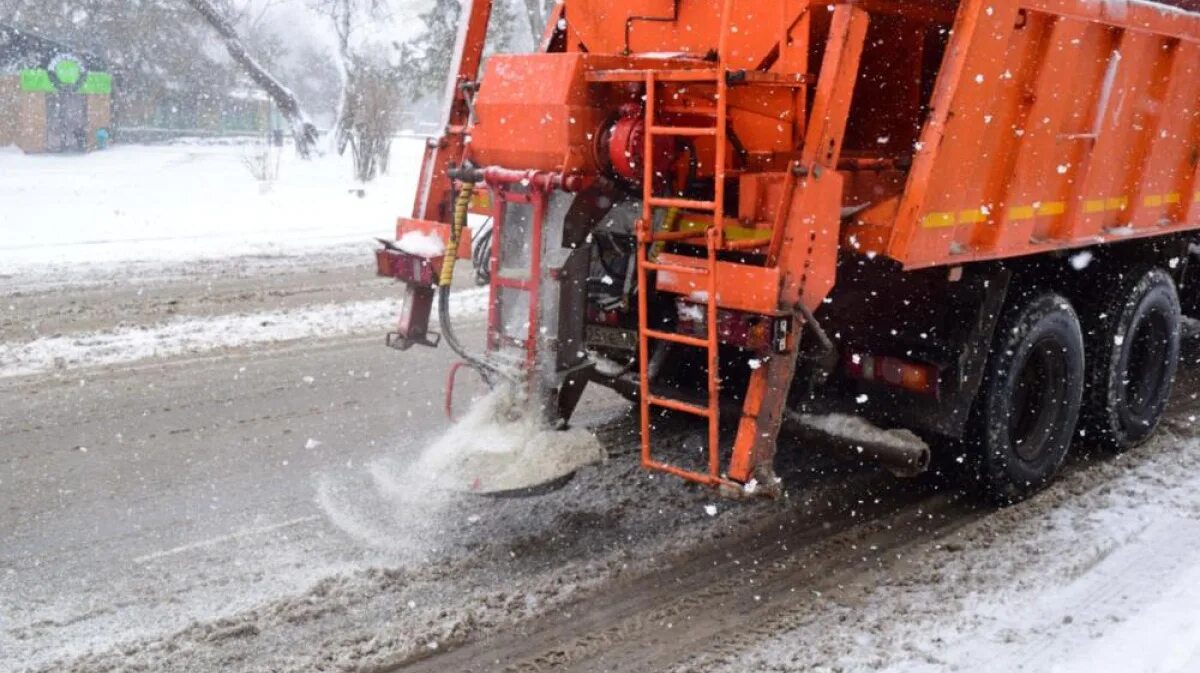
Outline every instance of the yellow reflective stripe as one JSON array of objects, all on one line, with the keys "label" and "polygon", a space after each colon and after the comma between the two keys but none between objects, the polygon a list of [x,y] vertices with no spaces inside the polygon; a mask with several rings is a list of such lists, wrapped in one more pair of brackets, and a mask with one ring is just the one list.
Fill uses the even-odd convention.
[{"label": "yellow reflective stripe", "polygon": [[1053,216],[1065,214],[1066,209],[1066,203],[1062,201],[1056,201],[1054,202],[1047,202],[1039,204],[1037,208],[1037,214],[1040,216]]},{"label": "yellow reflective stripe", "polygon": [[[933,212],[926,214],[921,221],[921,226],[925,228],[939,228],[950,227],[960,224],[976,224],[986,222],[988,218],[985,207],[976,208],[957,211]],[[1049,201],[1010,207],[1007,212],[1007,220],[1012,221],[1021,221],[1035,218],[1064,215],[1067,211],[1067,201]],[[1100,197],[1082,200],[1083,213],[1090,214],[1129,209],[1129,198],[1124,195],[1114,197]],[[1181,197],[1179,193],[1169,193],[1162,195],[1150,195],[1145,197],[1146,206],[1156,206],[1172,203],[1178,203]],[[1196,201],[1200,203],[1200,192],[1196,192]]]},{"label": "yellow reflective stripe", "polygon": [[969,209],[960,211],[958,218],[960,223],[971,224],[985,222],[987,217],[982,208],[978,208],[976,209]]},{"label": "yellow reflective stripe", "polygon": [[927,214],[922,220],[922,226],[925,228],[937,228],[950,227],[956,224],[955,214],[952,212],[936,212]]},{"label": "yellow reflective stripe", "polygon": [[1159,207],[1168,204],[1177,204],[1181,202],[1181,194],[1176,192],[1159,195],[1149,195],[1145,196],[1143,202],[1146,207]]},{"label": "yellow reflective stripe", "polygon": [[[1100,213],[1107,211],[1116,211],[1128,209],[1129,199],[1125,196],[1119,196],[1117,197],[1100,197],[1084,200],[1083,205],[1084,212],[1088,214]],[[1152,197],[1145,197],[1148,199]]]},{"label": "yellow reflective stripe", "polygon": [[1034,218],[1036,212],[1033,206],[1014,206],[1009,209],[1008,214],[1008,219],[1012,221],[1016,221]]}]

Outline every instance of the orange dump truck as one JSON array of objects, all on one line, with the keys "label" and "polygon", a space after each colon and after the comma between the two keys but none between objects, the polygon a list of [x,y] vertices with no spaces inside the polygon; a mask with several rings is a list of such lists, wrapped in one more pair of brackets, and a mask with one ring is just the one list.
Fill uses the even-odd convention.
[{"label": "orange dump truck", "polygon": [[[1122,451],[1146,439],[1162,415],[1179,359],[1181,316],[1200,308],[1195,262],[1200,213],[1200,2],[1122,0],[564,0],[549,24],[538,53],[481,58],[491,4],[477,0],[465,8],[445,136],[429,145],[414,214],[399,222],[398,235],[440,236],[448,255],[413,254],[395,246],[378,252],[379,273],[405,281],[406,301],[393,345],[436,344],[429,320],[437,306],[442,338],[492,382],[507,378],[526,384],[549,422],[565,423],[588,382],[613,387],[640,404],[644,466],[733,492],[771,492],[779,426],[788,411],[851,414],[918,433],[943,457],[960,458],[987,493],[1003,503],[1027,496],[1054,476],[1073,441]],[[491,225],[489,335],[477,354],[454,338],[446,297],[471,198],[486,193]],[[692,415],[708,429],[703,459],[655,441],[655,420],[663,413]],[[900,463],[928,457],[877,454]]]}]

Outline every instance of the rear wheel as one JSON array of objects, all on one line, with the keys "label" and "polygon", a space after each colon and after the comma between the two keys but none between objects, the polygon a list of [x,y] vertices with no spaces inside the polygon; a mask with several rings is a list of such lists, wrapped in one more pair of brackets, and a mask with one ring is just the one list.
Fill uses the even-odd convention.
[{"label": "rear wheel", "polygon": [[1107,450],[1119,452],[1127,450],[1146,440],[1154,431],[1167,405],[1179,361],[1181,340],[1181,308],[1175,285],[1170,275],[1159,268],[1135,275],[1105,302],[1098,303],[1088,320],[1088,356],[1089,362],[1088,393],[1084,411],[1085,436]]},{"label": "rear wheel", "polygon": [[1078,419],[1084,384],[1084,349],[1082,332],[1076,313],[1066,299],[1056,294],[1043,294],[1010,307],[998,326],[993,350],[976,410],[973,449],[978,475],[989,497],[999,504],[1008,504],[1021,500],[1045,486],[1055,475],[1064,461]]}]

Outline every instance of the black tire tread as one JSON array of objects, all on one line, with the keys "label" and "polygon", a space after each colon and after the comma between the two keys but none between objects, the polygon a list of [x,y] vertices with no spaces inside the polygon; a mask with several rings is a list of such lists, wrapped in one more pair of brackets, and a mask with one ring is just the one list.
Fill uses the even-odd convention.
[{"label": "black tire tread", "polygon": [[[1115,290],[1090,304],[1084,313],[1088,367],[1088,381],[1080,428],[1089,445],[1117,453],[1128,450],[1150,438],[1165,407],[1178,365],[1182,316],[1178,295],[1171,275],[1161,268],[1139,267],[1122,275],[1117,281]],[[1154,423],[1135,433],[1129,433],[1118,427],[1119,421],[1113,418],[1114,392],[1110,385],[1116,364],[1118,330],[1127,339],[1128,322],[1141,302],[1154,292],[1162,292],[1173,306],[1172,312],[1176,342],[1168,347],[1173,355],[1165,370],[1168,381]]]},{"label": "black tire tread", "polygon": [[[1052,480],[1065,460],[1075,428],[1082,400],[1084,380],[1084,350],[1083,337],[1077,314],[1067,299],[1059,294],[1047,292],[1010,301],[997,327],[993,347],[973,419],[970,445],[974,466],[973,472],[980,481],[986,495],[995,505],[1009,505],[1024,499],[1041,489]],[[1068,365],[1075,380],[1067,383],[1065,421],[1048,448],[1045,463],[1034,473],[1024,470],[1007,438],[1007,417],[1000,418],[1007,382],[1013,376],[1012,365],[1017,353],[1032,335],[1043,333],[1048,328],[1064,340],[1068,356]]]}]

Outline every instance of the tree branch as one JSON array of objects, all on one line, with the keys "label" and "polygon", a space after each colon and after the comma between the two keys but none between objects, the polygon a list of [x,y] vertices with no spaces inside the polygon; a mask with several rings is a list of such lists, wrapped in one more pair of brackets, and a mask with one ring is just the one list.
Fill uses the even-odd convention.
[{"label": "tree branch", "polygon": [[221,15],[209,0],[183,0],[189,5],[218,33],[232,59],[241,66],[254,83],[264,90],[290,125],[298,153],[305,158],[310,157],[317,138],[317,131],[302,109],[294,93],[273,76],[249,53],[231,23]]}]

